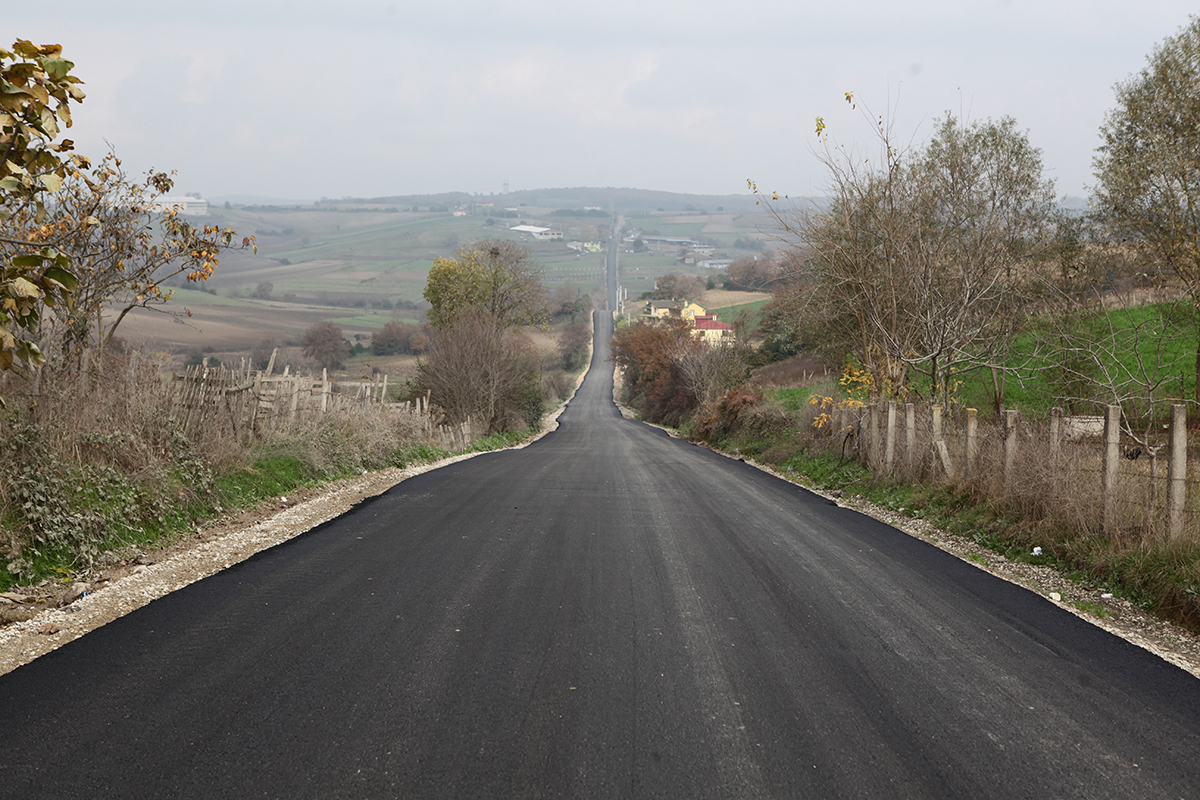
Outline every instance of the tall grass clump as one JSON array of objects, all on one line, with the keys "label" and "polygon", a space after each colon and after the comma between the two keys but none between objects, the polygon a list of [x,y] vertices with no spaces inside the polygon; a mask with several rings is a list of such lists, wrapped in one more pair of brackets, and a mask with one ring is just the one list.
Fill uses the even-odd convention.
[{"label": "tall grass clump", "polygon": [[434,460],[447,454],[428,439],[426,419],[372,404],[286,422],[249,440],[231,426],[215,422],[186,426],[174,412],[172,386],[161,374],[162,364],[116,349],[94,364],[67,369],[44,368],[31,383],[5,378],[6,407],[0,414],[0,588],[90,566],[106,550],[125,547],[150,548],[227,509],[245,507],[292,490],[373,469]]}]

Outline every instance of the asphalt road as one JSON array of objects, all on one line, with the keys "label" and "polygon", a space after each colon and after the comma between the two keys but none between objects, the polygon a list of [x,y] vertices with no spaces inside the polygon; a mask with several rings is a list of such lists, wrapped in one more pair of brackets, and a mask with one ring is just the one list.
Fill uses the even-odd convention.
[{"label": "asphalt road", "polygon": [[[611,402],[611,377],[601,361],[564,415],[559,430],[523,450],[485,455],[413,478],[335,521],[157,601],[0,679],[0,797],[173,797],[732,797],[1161,798],[1200,797],[1200,682],[1171,665],[920,541],[755,469],[620,417]],[[599,359],[611,323],[599,314]]]}]

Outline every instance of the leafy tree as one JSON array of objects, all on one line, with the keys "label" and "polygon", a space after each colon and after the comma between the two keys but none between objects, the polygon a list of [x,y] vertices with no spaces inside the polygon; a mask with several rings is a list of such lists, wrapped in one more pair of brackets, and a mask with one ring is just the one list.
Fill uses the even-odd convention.
[{"label": "leafy tree", "polygon": [[767,290],[779,279],[780,269],[773,259],[765,257],[742,257],[732,262],[727,268],[725,282],[725,288],[749,291],[762,291]]},{"label": "leafy tree", "polygon": [[617,331],[612,340],[611,357],[623,371],[623,400],[636,408],[643,417],[652,422],[676,426],[696,406],[697,402],[676,356],[680,348],[690,346],[692,339],[688,323],[680,321],[672,321],[665,325],[634,324]]},{"label": "leafy tree", "polygon": [[300,343],[305,356],[318,362],[325,369],[333,370],[342,366],[342,361],[350,355],[351,347],[341,328],[332,322],[325,321],[316,323],[307,329]]},{"label": "leafy tree", "polygon": [[[1116,86],[1117,107],[1109,113],[1100,131],[1102,142],[1093,163],[1097,181],[1092,203],[1117,237],[1126,238],[1146,248],[1180,279],[1194,304],[1200,304],[1200,15],[1155,48],[1143,70]],[[1200,379],[1200,345],[1197,347],[1195,370]],[[1200,402],[1200,380],[1196,384],[1196,399]]]},{"label": "leafy tree", "polygon": [[500,325],[515,326],[543,323],[546,317],[545,291],[541,282],[542,269],[536,264],[529,248],[511,241],[495,239],[468,244],[460,248],[453,259],[436,258],[428,276],[424,297],[432,306],[427,315],[430,326],[436,329],[446,328],[470,308],[486,310]]},{"label": "leafy tree", "polygon": [[250,296],[255,299],[270,300],[274,289],[272,282],[266,281],[258,283]]},{"label": "leafy tree", "polygon": [[653,299],[664,300],[684,299],[691,300],[699,300],[705,290],[704,284],[698,279],[689,275],[679,275],[670,273],[660,277],[656,281]]},{"label": "leafy tree", "polygon": [[371,344],[372,352],[376,355],[392,355],[413,353],[419,351],[421,342],[426,336],[423,326],[391,321],[372,337]]},{"label": "leafy tree", "polygon": [[574,322],[560,329],[557,344],[563,367],[570,371],[577,371],[583,369],[587,364],[590,355],[589,348],[592,336],[590,326],[585,318]]},{"label": "leafy tree", "polygon": [[152,201],[171,190],[174,181],[165,173],[150,172],[141,183],[128,180],[116,155],[109,154],[97,165],[78,168],[68,176],[40,218],[29,206],[14,211],[7,220],[9,227],[28,239],[47,242],[69,255],[77,282],[70,312],[59,314],[41,331],[65,356],[75,355],[88,346],[106,347],[123,321],[136,308],[159,311],[181,318],[191,314],[186,309],[176,312],[163,309],[174,293],[167,285],[176,279],[202,285],[213,273],[224,250],[254,249],[253,238],[236,239],[234,231],[213,226],[194,226],[173,209],[155,212]]},{"label": "leafy tree", "polygon": [[18,38],[11,50],[0,48],[0,241],[13,248],[0,259],[0,370],[19,370],[39,366],[45,359],[37,345],[21,332],[38,328],[43,306],[69,305],[76,282],[65,257],[43,240],[33,240],[12,231],[8,222],[15,211],[24,212],[40,220],[44,215],[43,194],[56,191],[71,171],[88,163],[84,157],[69,154],[74,144],[68,138],[55,143],[62,126],[71,127],[70,101],[81,102],[84,98],[80,79],[69,74],[75,64],[63,58],[61,45],[36,45]]}]

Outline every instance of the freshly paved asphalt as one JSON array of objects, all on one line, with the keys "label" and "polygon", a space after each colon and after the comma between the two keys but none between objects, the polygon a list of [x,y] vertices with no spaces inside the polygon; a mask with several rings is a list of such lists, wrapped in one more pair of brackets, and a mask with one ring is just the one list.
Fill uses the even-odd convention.
[{"label": "freshly paved asphalt", "polygon": [[954,797],[1198,797],[1200,789],[1200,682],[1171,665],[937,549],[762,472],[619,416],[612,403],[605,345],[612,324],[600,314],[596,366],[554,433],[523,450],[485,455],[413,478],[333,522],[160,600],[0,679],[0,797],[169,797]]}]

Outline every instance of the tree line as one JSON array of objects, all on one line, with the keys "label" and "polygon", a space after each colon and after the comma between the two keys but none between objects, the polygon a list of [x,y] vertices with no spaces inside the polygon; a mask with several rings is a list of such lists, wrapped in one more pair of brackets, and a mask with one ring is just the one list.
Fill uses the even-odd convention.
[{"label": "tree line", "polygon": [[[825,204],[803,208],[749,183],[773,218],[784,246],[774,290],[764,326],[768,346],[782,355],[804,351],[819,353],[830,363],[854,362],[867,373],[872,396],[948,401],[965,375],[982,375],[998,412],[1006,403],[1006,385],[1035,371],[1054,372],[1065,404],[1117,402],[1151,405],[1171,393],[1182,400],[1181,376],[1189,373],[1190,402],[1200,402],[1200,154],[1200,18],[1195,18],[1153,50],[1144,69],[1116,86],[1116,104],[1101,127],[1090,213],[1076,213],[1059,208],[1039,150],[1011,117],[970,122],[947,113],[924,145],[902,145],[887,115],[877,116],[850,93],[845,98],[874,124],[874,154],[831,142],[823,119],[817,118],[818,149],[828,178]],[[1150,320],[1118,325],[1107,312],[1115,290],[1131,287],[1171,287],[1182,301],[1155,305]],[[1186,365],[1160,345],[1165,340],[1190,341],[1195,363]]]}]

